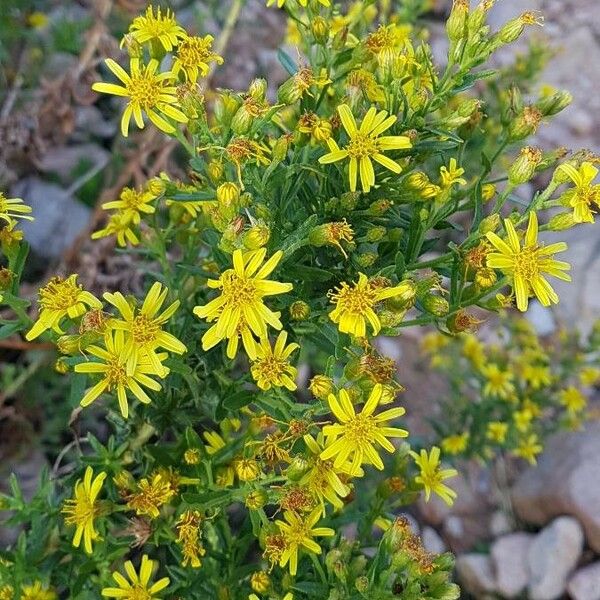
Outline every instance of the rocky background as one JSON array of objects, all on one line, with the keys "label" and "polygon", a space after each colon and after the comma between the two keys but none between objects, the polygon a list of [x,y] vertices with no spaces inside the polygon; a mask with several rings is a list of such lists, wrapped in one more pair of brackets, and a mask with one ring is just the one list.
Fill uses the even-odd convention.
[{"label": "rocky background", "polygon": [[[49,271],[80,272],[86,285],[100,292],[107,288],[136,289],[141,285],[133,259],[115,255],[109,240],[90,244],[87,236],[100,217],[99,206],[132,180],[137,183],[165,168],[175,168],[171,160],[174,146],[149,130],[134,136],[126,144],[116,136],[116,125],[95,106],[96,98],[89,88],[96,75],[99,54],[117,54],[118,47],[106,28],[107,15],[117,5],[136,11],[146,3],[135,0],[92,0],[88,2],[56,2],[49,15],[51,24],[67,17],[76,23],[94,23],[82,40],[83,51],[79,55],[66,51],[51,54],[42,69],[40,90],[23,95],[16,85],[0,108],[0,180],[13,196],[23,197],[33,208],[37,221],[24,227],[38,263],[30,275],[32,294],[37,279],[43,279]],[[536,468],[521,470],[511,463],[499,463],[493,472],[472,464],[459,467],[463,474],[452,485],[460,494],[452,510],[434,499],[409,515],[430,551],[452,550],[458,554],[457,575],[467,594],[477,598],[508,598],[600,600],[600,424],[596,423],[577,433],[560,434],[549,443]],[[498,0],[490,15],[493,28],[525,10],[540,10],[545,17],[544,36],[560,50],[542,80],[552,85],[572,91],[575,101],[551,124],[541,128],[537,143],[544,148],[562,146],[600,150],[600,0]],[[285,35],[285,19],[280,11],[265,8],[263,0],[248,0],[228,47],[225,64],[216,75],[214,85],[243,90],[254,76],[268,75],[273,90],[285,76],[276,55]],[[561,304],[552,311],[534,305],[529,315],[541,334],[551,334],[558,323],[575,324],[585,332],[600,315],[600,235],[596,226],[565,233],[574,282],[560,287]],[[428,377],[427,391],[422,389],[424,366],[416,338],[406,336],[400,344],[384,342],[386,352],[398,359],[401,381],[408,388],[404,398],[417,430],[444,387]],[[39,449],[15,453],[14,444],[0,443],[0,464],[11,464],[25,487],[32,488],[44,458]],[[191,29],[201,16],[204,31],[218,28],[202,3],[174,2],[173,6],[183,5],[177,16]],[[433,46],[442,63],[445,50],[443,16],[450,2],[438,0],[431,26]],[[0,436],[6,443],[5,426],[15,427],[10,417],[0,411]],[[0,390],[0,410],[12,391]],[[22,68],[17,55],[14,69]]]}]

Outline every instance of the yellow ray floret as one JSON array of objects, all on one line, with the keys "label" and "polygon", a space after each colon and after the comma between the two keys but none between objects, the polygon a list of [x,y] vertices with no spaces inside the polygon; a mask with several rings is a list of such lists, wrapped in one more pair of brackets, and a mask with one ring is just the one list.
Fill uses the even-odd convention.
[{"label": "yellow ray floret", "polygon": [[197,82],[199,76],[206,77],[210,71],[209,63],[213,62],[217,64],[223,64],[223,58],[211,50],[212,44],[214,38],[210,34],[203,37],[195,36],[187,36],[180,42],[173,65],[173,72],[176,76],[183,72],[185,79],[194,84]]},{"label": "yellow ray floret", "polygon": [[321,509],[317,508],[308,517],[304,517],[289,511],[284,512],[285,521],[277,519],[276,523],[286,543],[286,547],[281,556],[279,564],[282,567],[289,563],[290,574],[293,576],[297,574],[298,555],[300,550],[303,549],[314,554],[321,554],[321,547],[314,541],[313,537],[330,537],[336,535],[333,529],[325,527],[315,527],[321,516]]},{"label": "yellow ray floret", "polygon": [[19,218],[32,221],[35,219],[30,214],[32,211],[31,207],[24,203],[21,198],[6,198],[5,194],[0,191],[0,221],[4,221],[9,225],[13,223],[15,219]]},{"label": "yellow ray floret", "polygon": [[340,390],[339,399],[333,394],[329,394],[328,401],[331,410],[339,423],[324,426],[323,432],[327,439],[326,447],[320,454],[321,460],[327,460],[335,457],[334,467],[341,468],[350,459],[349,473],[354,476],[359,475],[361,464],[373,464],[378,470],[383,470],[384,466],[377,449],[380,446],[392,454],[395,448],[388,438],[400,438],[408,436],[408,431],[399,428],[386,426],[387,422],[402,416],[405,412],[404,408],[399,407],[386,410],[378,414],[373,414],[380,402],[383,392],[382,384],[376,384],[371,393],[361,412],[357,414],[346,389]]},{"label": "yellow ray floret", "polygon": [[62,511],[65,515],[65,521],[67,525],[75,525],[76,527],[72,543],[74,547],[78,548],[83,537],[85,553],[92,554],[92,542],[98,540],[100,536],[96,530],[94,522],[99,513],[99,505],[97,499],[107,474],[103,471],[93,479],[93,469],[87,466],[83,480],[76,481],[73,498],[65,501]]},{"label": "yellow ray floret", "polygon": [[235,356],[237,349],[237,340],[241,336],[246,351],[252,360],[257,360],[256,343],[253,338],[252,333],[260,339],[266,338],[268,325],[277,330],[281,329],[280,313],[270,310],[264,303],[264,297],[289,292],[293,286],[289,283],[283,283],[266,279],[275,269],[283,256],[282,252],[278,251],[265,262],[266,250],[262,248],[256,251],[246,252],[237,249],[233,254],[233,268],[228,269],[216,280],[208,280],[207,285],[212,288],[220,290],[219,296],[205,305],[194,307],[195,315],[210,322],[217,321],[202,337],[202,346],[204,350],[210,349],[224,339],[228,340],[227,354],[231,359]]},{"label": "yellow ray floret", "polygon": [[179,41],[187,36],[186,32],[177,22],[174,13],[168,9],[163,13],[160,7],[156,7],[156,15],[152,6],[148,6],[144,15],[137,16],[132,22],[129,28],[130,34],[138,44],[143,44],[149,42],[155,42],[159,44],[168,52],[172,51],[174,47],[178,45]]},{"label": "yellow ray floret", "polygon": [[407,149],[412,147],[410,139],[405,136],[382,136],[397,120],[396,116],[387,116],[387,111],[379,111],[374,107],[370,107],[359,128],[350,109],[346,104],[338,106],[338,112],[349,139],[348,143],[342,149],[331,137],[327,141],[330,152],[319,159],[320,164],[328,164],[349,158],[349,179],[351,191],[356,191],[358,172],[360,177],[363,192],[368,192],[375,183],[375,175],[372,160],[380,164],[395,173],[401,173],[401,167],[398,163],[386,156],[384,152],[391,150]]},{"label": "yellow ray floret", "polygon": [[567,249],[567,244],[563,242],[556,243],[545,246],[538,243],[538,222],[536,213],[532,211],[529,215],[529,222],[522,247],[513,223],[507,218],[504,223],[507,234],[507,241],[503,240],[496,234],[492,232],[487,232],[487,237],[497,251],[487,255],[487,267],[498,269],[507,275],[511,280],[516,297],[518,309],[526,312],[530,296],[535,295],[543,306],[548,306],[552,303],[558,303],[559,299],[555,291],[543,276],[547,274],[569,282],[571,277],[564,272],[570,269],[570,265],[566,262],[554,260],[553,255]]},{"label": "yellow ray floret", "polygon": [[169,578],[165,577],[160,579],[155,583],[150,582],[155,562],[149,559],[147,555],[143,555],[140,567],[139,577],[131,561],[125,562],[124,567],[129,580],[118,572],[113,572],[113,577],[118,586],[115,588],[103,588],[101,593],[103,597],[120,598],[126,600],[153,600],[159,598],[158,594],[168,586],[170,582]]},{"label": "yellow ray floret", "polygon": [[171,71],[156,74],[160,63],[153,58],[147,65],[142,65],[139,59],[130,59],[130,75],[117,63],[109,58],[104,62],[107,66],[120,81],[123,85],[101,82],[94,83],[92,89],[97,92],[106,93],[128,98],[128,103],[123,113],[121,121],[121,133],[126,138],[128,134],[130,121],[132,116],[140,129],[144,127],[144,113],[155,126],[166,133],[173,134],[176,128],[164,117],[168,117],[180,123],[186,123],[188,119],[179,108],[178,100],[176,94],[176,88],[172,83],[174,76]]},{"label": "yellow ray floret", "polygon": [[598,174],[598,170],[591,162],[583,162],[578,169],[570,164],[566,163],[560,166],[558,170],[566,174],[573,183],[574,187],[566,191],[561,197],[561,202],[573,208],[573,218],[576,223],[589,222],[593,223],[594,219],[592,207],[600,208],[600,184],[592,184]]},{"label": "yellow ray floret", "polygon": [[441,497],[448,505],[452,505],[454,500],[457,496],[456,492],[442,482],[457,475],[456,469],[442,469],[440,462],[440,448],[433,446],[429,454],[425,449],[421,449],[419,455],[412,450],[410,453],[419,469],[421,473],[414,478],[416,482],[424,487],[427,502],[433,492]]}]

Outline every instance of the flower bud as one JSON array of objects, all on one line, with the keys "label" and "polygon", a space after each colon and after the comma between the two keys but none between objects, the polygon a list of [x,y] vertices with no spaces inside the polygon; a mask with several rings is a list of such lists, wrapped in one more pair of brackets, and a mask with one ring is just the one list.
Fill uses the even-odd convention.
[{"label": "flower bud", "polygon": [[329,26],[327,22],[324,18],[320,16],[316,16],[311,23],[311,31],[313,36],[315,40],[318,44],[325,45],[329,38],[329,34],[330,30]]},{"label": "flower bud", "polygon": [[340,209],[345,213],[352,212],[356,207],[358,203],[359,196],[359,192],[344,192],[340,197]]},{"label": "flower bud", "polygon": [[386,300],[385,304],[387,308],[396,311],[403,310],[407,310],[415,305],[417,291],[417,287],[414,281],[410,279],[406,279],[399,284],[396,288],[399,292],[392,297]]},{"label": "flower bud", "polygon": [[393,203],[389,200],[385,199],[380,199],[373,202],[369,207],[368,211],[370,215],[379,216],[384,214],[391,208]]},{"label": "flower bud", "polygon": [[299,86],[295,76],[292,76],[280,85],[277,94],[278,102],[287,105],[293,104],[301,98],[304,90]]},{"label": "flower bud", "polygon": [[552,231],[561,231],[569,229],[576,225],[574,218],[573,212],[565,212],[554,215],[549,221],[548,224],[548,229]]},{"label": "flower bud", "polygon": [[456,42],[467,36],[467,22],[469,11],[469,0],[454,0],[451,12],[446,23],[446,29],[449,41]]},{"label": "flower bud", "polygon": [[224,167],[222,162],[215,160],[211,160],[206,167],[207,173],[209,177],[213,183],[217,183],[223,176],[224,172]]},{"label": "flower bud", "polygon": [[226,126],[230,124],[234,116],[242,103],[242,101],[240,97],[229,92],[221,92],[216,99],[214,107],[214,113],[216,118],[219,123]]},{"label": "flower bud", "polygon": [[513,185],[520,185],[530,180],[533,176],[542,159],[542,151],[538,148],[527,146],[521,149],[520,154],[508,170],[508,180]]},{"label": "flower bud", "polygon": [[272,157],[274,161],[282,162],[287,156],[290,141],[290,137],[286,135],[283,135],[276,140],[273,147],[272,152]]},{"label": "flower bud", "polygon": [[424,173],[419,171],[415,171],[408,175],[405,181],[407,185],[411,188],[415,190],[423,190],[430,182],[428,176]]},{"label": "flower bud", "polygon": [[256,489],[258,490],[253,490],[246,495],[245,502],[246,507],[252,510],[257,510],[263,507],[267,502],[268,498],[266,492],[262,489]]},{"label": "flower bud", "polygon": [[69,366],[65,360],[64,358],[58,358],[55,362],[54,366],[54,370],[58,373],[63,375],[69,372]]},{"label": "flower bud", "polygon": [[217,199],[219,202],[221,204],[228,207],[233,205],[238,200],[240,196],[240,192],[239,188],[235,183],[229,182],[225,182],[218,187],[216,193]]},{"label": "flower bud", "polygon": [[291,481],[299,481],[306,473],[310,467],[309,461],[303,456],[298,455],[293,458],[288,467],[286,471],[286,477]]},{"label": "flower bud", "polygon": [[535,105],[541,112],[543,116],[551,116],[560,112],[572,103],[573,97],[568,91],[563,90],[537,101]]},{"label": "flower bud", "polygon": [[494,269],[485,267],[486,268],[481,268],[476,271],[474,280],[476,285],[481,289],[488,289],[492,287],[497,281],[497,277],[496,273]]},{"label": "flower bud", "polygon": [[468,20],[468,31],[472,34],[478,34],[485,24],[487,14],[494,4],[494,0],[482,0],[470,14]]},{"label": "flower bud", "polygon": [[259,571],[252,574],[250,578],[250,585],[253,591],[257,593],[264,594],[268,591],[271,585],[271,581],[269,575],[263,571]]},{"label": "flower bud", "polygon": [[289,308],[290,316],[291,319],[297,321],[303,321],[309,318],[311,311],[310,306],[306,302],[302,301],[294,301]]},{"label": "flower bud", "polygon": [[270,228],[265,224],[256,224],[251,227],[242,234],[241,241],[244,247],[249,250],[256,250],[265,246],[268,242],[270,238]]},{"label": "flower bud", "polygon": [[189,448],[185,450],[183,457],[184,461],[187,465],[196,465],[200,463],[201,459],[201,452],[199,448]]},{"label": "flower bud", "polygon": [[265,79],[261,78],[255,78],[251,83],[248,90],[248,94],[255,100],[260,102],[264,101],[266,95],[267,87],[267,83]]},{"label": "flower bud", "polygon": [[12,284],[15,274],[9,269],[5,267],[0,267],[0,292],[3,292],[9,290]]},{"label": "flower bud", "polygon": [[367,593],[369,589],[369,581],[368,577],[364,576],[359,576],[361,577],[356,578],[355,583],[356,590],[363,595]]},{"label": "flower bud", "polygon": [[526,12],[518,17],[508,22],[502,27],[498,33],[498,38],[502,44],[508,44],[517,40],[523,32],[526,25],[543,25],[543,19],[532,12]]},{"label": "flower bud", "polygon": [[369,252],[359,254],[355,257],[358,264],[361,268],[367,268],[372,266],[377,261],[378,257],[377,253]]},{"label": "flower bud", "polygon": [[508,138],[510,142],[515,142],[523,139],[536,132],[543,116],[540,110],[534,106],[525,106],[522,111],[510,124],[508,130]]},{"label": "flower bud", "polygon": [[368,242],[378,242],[382,240],[385,236],[387,232],[386,228],[382,226],[376,226],[368,229],[365,237]]},{"label": "flower bud", "polygon": [[246,104],[243,104],[236,112],[231,121],[231,128],[236,134],[241,135],[248,133],[254,121],[254,116],[247,108]]},{"label": "flower bud", "polygon": [[495,185],[491,183],[487,183],[482,186],[482,199],[484,203],[490,201],[494,196],[496,192],[496,187]]},{"label": "flower bud", "polygon": [[[571,181],[571,180],[565,169],[561,169],[561,164],[555,170],[552,177],[551,185],[558,186]],[[567,164],[577,169],[578,165],[576,161],[568,161],[562,164]]]},{"label": "flower bud", "polygon": [[449,311],[449,305],[448,301],[444,298],[440,296],[430,293],[428,293],[421,299],[421,303],[425,311],[433,315],[438,317],[442,317],[446,315]]},{"label": "flower bud", "polygon": [[498,228],[500,224],[500,216],[498,213],[494,213],[481,220],[478,230],[480,233],[484,235],[489,232],[495,232]]},{"label": "flower bud", "polygon": [[326,400],[329,395],[334,392],[334,383],[332,379],[324,375],[315,375],[311,380],[309,384],[309,389],[312,394],[317,398],[321,400]]}]

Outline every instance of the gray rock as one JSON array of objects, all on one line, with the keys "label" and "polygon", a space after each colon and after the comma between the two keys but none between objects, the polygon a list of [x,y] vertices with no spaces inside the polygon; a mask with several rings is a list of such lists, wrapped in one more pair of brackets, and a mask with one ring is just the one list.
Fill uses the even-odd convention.
[{"label": "gray rock", "polygon": [[72,182],[75,176],[80,176],[87,170],[96,168],[100,170],[106,166],[110,158],[110,153],[94,143],[82,144],[55,148],[50,152],[45,153],[38,165],[41,171],[48,173],[53,173],[59,176],[62,182],[68,184]]},{"label": "gray rock", "polygon": [[513,521],[505,512],[501,510],[496,510],[492,515],[490,519],[490,533],[495,537],[499,537],[513,531]]},{"label": "gray rock", "polygon": [[516,513],[523,521],[543,526],[555,517],[562,515],[573,515],[583,526],[588,544],[596,551],[600,551],[600,460],[600,423],[588,423],[584,431],[574,432],[563,432],[551,437],[538,461],[537,467],[527,469],[520,477],[512,490],[512,502]]},{"label": "gray rock", "polygon": [[529,573],[527,563],[527,558],[531,542],[534,535],[522,532],[502,536],[494,542],[491,548],[491,558],[496,576],[497,591],[505,598],[514,598],[520,595],[527,586],[529,579]]},{"label": "gray rock", "polygon": [[464,590],[479,598],[484,594],[493,593],[496,588],[496,584],[491,560],[489,556],[485,554],[470,553],[461,555],[457,558],[456,565],[457,574],[460,582]]},{"label": "gray rock", "polygon": [[429,552],[436,554],[441,554],[447,551],[446,544],[436,530],[429,526],[425,526],[422,531],[421,537],[424,548]]},{"label": "gray rock", "polygon": [[23,198],[26,203],[32,207],[35,222],[23,222],[22,228],[26,239],[30,244],[33,250],[43,257],[52,259],[60,257],[64,250],[70,246],[89,222],[90,209],[79,202],[59,186],[45,182],[36,177],[29,177],[18,182],[11,190],[11,196]]},{"label": "gray rock", "polygon": [[540,532],[530,544],[527,556],[527,561],[530,573],[528,589],[530,600],[554,600],[562,596],[566,588],[569,575],[578,563],[582,552],[584,540],[583,531],[577,520],[571,517],[559,517]]},{"label": "gray rock", "polygon": [[[77,133],[82,137],[89,138],[89,134],[95,136],[102,138],[109,138],[115,135],[117,130],[117,126],[115,121],[109,121],[104,119],[101,112],[96,106],[91,105],[89,106],[80,106],[76,108],[75,116]],[[97,146],[97,149],[103,150]]]},{"label": "gray rock", "polygon": [[574,600],[600,600],[600,562],[595,562],[577,571],[570,580],[567,588],[569,596]]}]

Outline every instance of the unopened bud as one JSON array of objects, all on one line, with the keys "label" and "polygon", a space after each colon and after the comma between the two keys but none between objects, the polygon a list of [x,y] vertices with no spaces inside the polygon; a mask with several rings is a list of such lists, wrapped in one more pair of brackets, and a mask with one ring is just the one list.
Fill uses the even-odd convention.
[{"label": "unopened bud", "polygon": [[69,366],[65,360],[64,358],[58,358],[55,362],[54,366],[54,370],[58,373],[63,375],[69,372]]},{"label": "unopened bud", "polygon": [[358,254],[355,258],[358,264],[362,268],[367,268],[372,266],[377,261],[378,257],[377,253],[369,252]]},{"label": "unopened bud", "polygon": [[532,12],[526,12],[514,19],[513,19],[505,24],[498,33],[498,39],[504,44],[508,44],[517,40],[523,32],[526,25],[543,25],[543,19],[539,16]]},{"label": "unopened bud", "polygon": [[222,183],[217,189],[216,194],[218,200],[222,205],[227,206],[231,206],[239,199],[240,195],[240,191],[238,186],[234,183],[230,182]]},{"label": "unopened bud", "polygon": [[286,473],[287,478],[291,481],[299,481],[306,473],[310,468],[310,464],[308,460],[303,456],[297,455],[292,460],[287,468]]},{"label": "unopened bud", "polygon": [[254,99],[261,102],[265,99],[267,88],[267,83],[265,79],[261,78],[255,78],[251,83],[248,90],[248,94]]},{"label": "unopened bud", "polygon": [[497,281],[497,276],[495,270],[490,268],[486,267],[477,270],[475,274],[475,284],[481,289],[488,289],[494,285]]},{"label": "unopened bud", "polygon": [[265,491],[261,489],[257,490],[254,490],[248,493],[245,499],[245,503],[246,507],[252,510],[257,510],[261,508],[266,504],[268,499],[267,495]]},{"label": "unopened bud", "polygon": [[324,375],[315,375],[311,380],[308,387],[311,393],[317,398],[321,400],[326,400],[329,395],[334,392],[334,383],[332,379]]},{"label": "unopened bud", "polygon": [[482,199],[484,203],[489,201],[493,198],[496,193],[496,185],[489,183],[483,185],[481,190],[482,194]]},{"label": "unopened bud", "polygon": [[310,307],[306,302],[302,301],[294,301],[289,308],[290,316],[291,319],[297,321],[303,321],[309,318],[311,312]]},{"label": "unopened bud", "polygon": [[385,199],[380,199],[373,202],[369,207],[368,211],[370,215],[380,216],[386,213],[392,206],[392,201]]},{"label": "unopened bud", "polygon": [[242,103],[242,101],[240,97],[229,92],[222,92],[217,97],[214,107],[214,113],[218,122],[223,125],[229,125],[237,111]]},{"label": "unopened bud", "polygon": [[222,162],[215,160],[211,160],[206,167],[207,173],[209,177],[213,183],[217,183],[223,177],[224,171],[224,167]]},{"label": "unopened bud", "polygon": [[256,250],[265,246],[268,242],[270,238],[270,228],[265,224],[256,224],[251,227],[242,234],[241,241],[244,247],[249,250]]},{"label": "unopened bud", "polygon": [[368,242],[378,242],[382,240],[385,236],[387,232],[386,228],[382,226],[376,226],[368,229],[365,237]]},{"label": "unopened bud", "polygon": [[508,170],[508,176],[509,182],[513,185],[520,185],[530,180],[533,176],[542,159],[542,151],[538,148],[527,146],[521,149],[520,154]]},{"label": "unopened bud", "polygon": [[254,121],[254,116],[247,108],[246,104],[242,104],[236,112],[231,122],[231,128],[236,134],[241,135],[248,133]]},{"label": "unopened bud", "polygon": [[541,99],[536,102],[536,106],[541,112],[543,116],[552,116],[562,111],[572,103],[573,97],[568,91],[560,91],[547,97]]},{"label": "unopened bud", "polygon": [[326,20],[322,16],[317,16],[312,20],[311,25],[311,31],[317,43],[323,45],[326,43],[329,38],[329,34],[330,28]]},{"label": "unopened bud", "polygon": [[498,228],[500,224],[500,217],[498,213],[494,213],[481,220],[478,230],[480,233],[484,235],[489,232],[495,232]]},{"label": "unopened bud", "polygon": [[417,287],[414,281],[410,279],[406,279],[396,286],[397,293],[392,297],[386,300],[385,304],[387,308],[396,311],[403,310],[407,310],[415,304],[417,292]]},{"label": "unopened bud", "polygon": [[355,579],[355,586],[358,592],[362,594],[366,594],[367,591],[368,593],[369,587],[369,581],[368,577],[365,576],[361,576]]},{"label": "unopened bud", "polygon": [[467,22],[469,11],[469,0],[454,0],[451,12],[446,23],[446,29],[449,41],[456,42],[467,36]]},{"label": "unopened bud", "polygon": [[433,315],[438,317],[442,317],[446,315],[449,311],[449,305],[448,301],[444,298],[440,296],[430,293],[428,293],[421,299],[421,303],[425,311]]},{"label": "unopened bud", "polygon": [[548,229],[552,231],[561,231],[569,229],[576,225],[574,218],[574,214],[570,212],[555,214],[548,222]]},{"label": "unopened bud", "polygon": [[250,578],[250,585],[253,591],[257,593],[264,594],[268,591],[271,585],[271,581],[269,575],[263,571],[259,571],[252,574]]},{"label": "unopened bud", "polygon": [[272,157],[274,161],[282,162],[287,156],[290,141],[290,137],[286,135],[283,135],[276,140],[273,146],[272,153]]}]

